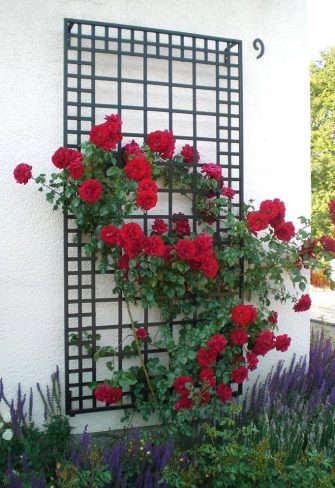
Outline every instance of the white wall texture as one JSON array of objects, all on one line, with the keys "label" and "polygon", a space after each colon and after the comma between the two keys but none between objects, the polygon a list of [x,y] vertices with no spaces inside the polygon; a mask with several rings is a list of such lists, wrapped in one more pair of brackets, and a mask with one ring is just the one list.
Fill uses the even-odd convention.
[{"label": "white wall texture", "polygon": [[[64,372],[63,335],[63,248],[62,217],[60,213],[54,213],[32,183],[22,188],[14,183],[12,170],[18,162],[32,163],[35,174],[51,171],[50,156],[62,143],[63,115],[63,18],[68,17],[152,27],[241,39],[244,52],[244,119],[245,197],[257,200],[279,197],[286,202],[288,219],[309,214],[310,173],[309,168],[309,96],[307,42],[306,0],[190,0],[186,1],[132,0],[1,0],[0,7],[1,62],[0,66],[1,100],[0,120],[1,128],[0,154],[1,198],[0,227],[1,231],[0,350],[0,377],[4,378],[8,397],[14,392],[19,381],[26,390],[37,381],[46,384],[57,363]],[[279,307],[280,330],[292,336],[292,346],[286,354],[276,353],[266,356],[252,379],[265,374],[276,359],[292,357],[293,352],[304,355],[309,349],[309,314],[294,314],[290,304]],[[78,415],[70,421],[78,433],[87,423],[91,432],[119,427],[120,412]],[[265,55],[257,61],[252,41],[258,36],[265,42]]]}]

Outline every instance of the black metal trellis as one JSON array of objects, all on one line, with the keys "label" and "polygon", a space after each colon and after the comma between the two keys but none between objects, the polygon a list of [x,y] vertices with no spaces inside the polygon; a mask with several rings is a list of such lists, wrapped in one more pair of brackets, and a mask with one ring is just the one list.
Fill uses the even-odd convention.
[{"label": "black metal trellis", "polygon": [[[206,145],[213,158],[222,167],[226,184],[234,187],[236,194],[233,205],[241,215],[243,196],[242,42],[238,40],[124,25],[110,24],[72,19],[65,19],[64,28],[64,146],[77,147],[88,138],[90,127],[103,121],[103,114],[116,112],[125,120],[123,129],[124,139],[145,137],[152,130],[168,128],[174,132],[178,144],[191,143],[194,147]],[[87,339],[85,333],[111,333],[118,348],[118,368],[122,369],[124,360],[121,353],[121,343],[129,325],[125,316],[122,296],[101,296],[97,291],[99,277],[94,260],[84,255],[82,238],[70,216],[64,216],[65,329],[66,412],[71,415],[87,412],[116,409],[133,406],[131,397],[125,393],[124,406],[98,406],[88,386],[89,382],[102,380],[93,359],[85,350],[85,343],[96,346],[94,337]],[[172,227],[172,214],[177,210],[173,199],[181,191],[173,188],[170,179],[168,188],[158,190],[161,195],[166,194],[166,207],[164,211],[132,216],[142,220],[145,233],[155,216],[168,219],[170,232]],[[98,320],[100,306],[114,306],[114,322],[101,324]],[[159,325],[159,320],[154,320],[147,309],[141,318],[145,327],[154,328]],[[143,350],[144,359],[164,352],[150,349],[146,344]],[[183,80],[175,76],[176,70],[187,66],[188,73]],[[70,336],[75,332],[78,338],[77,348],[70,345]],[[190,102],[187,107],[178,105],[177,92],[180,100],[187,98]],[[103,86],[107,94],[106,99],[100,100],[99,85]],[[211,135],[204,133],[203,128],[206,124],[215,129]],[[187,216],[193,223],[193,231],[197,230],[197,224],[193,213]],[[112,72],[105,74],[108,59],[112,59]],[[135,120],[133,126],[127,131],[128,118],[130,114]],[[138,93],[130,100],[125,86]],[[191,191],[192,208],[195,208],[196,193]],[[172,321],[170,326],[179,326],[183,321]],[[225,231],[218,222],[216,232]],[[157,61],[162,64],[157,68],[150,64]],[[166,104],[161,103],[164,92],[166,96]],[[193,172],[197,173],[197,165],[193,164]],[[127,74],[126,63],[132,73]],[[207,74],[203,77],[202,68]]]}]

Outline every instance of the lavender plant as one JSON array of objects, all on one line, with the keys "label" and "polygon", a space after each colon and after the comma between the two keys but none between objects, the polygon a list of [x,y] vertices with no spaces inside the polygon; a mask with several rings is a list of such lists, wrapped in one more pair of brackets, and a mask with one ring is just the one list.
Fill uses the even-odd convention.
[{"label": "lavender plant", "polygon": [[323,452],[332,458],[335,454],[335,347],[331,340],[326,338],[323,334],[312,335],[309,362],[306,356],[298,358],[294,355],[288,368],[284,368],[284,364],[281,360],[271,371],[263,383],[256,382],[245,398],[239,422],[244,424],[254,423],[257,429],[253,440],[267,439],[272,452],[282,451],[286,452],[290,463],[296,462],[301,453],[308,449],[315,449]]},{"label": "lavender plant", "polygon": [[54,473],[57,460],[64,455],[67,448],[70,435],[70,430],[68,419],[61,414],[61,392],[58,366],[51,376],[51,387],[47,386],[44,392],[38,383],[37,390],[44,406],[44,415],[45,423],[42,429],[37,426],[34,421],[34,396],[32,387],[28,393],[23,393],[19,383],[15,399],[9,399],[5,393],[4,382],[0,378],[0,484],[6,481],[8,487],[31,486],[23,483],[30,483],[33,488],[43,487],[44,479],[43,473]]}]

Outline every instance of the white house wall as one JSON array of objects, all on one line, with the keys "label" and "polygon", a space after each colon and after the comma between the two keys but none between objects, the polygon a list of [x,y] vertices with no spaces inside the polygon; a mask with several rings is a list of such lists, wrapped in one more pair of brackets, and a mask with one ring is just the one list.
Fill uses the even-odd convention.
[{"label": "white house wall", "polygon": [[[16,185],[12,176],[13,167],[20,162],[32,164],[35,174],[52,171],[50,156],[63,142],[63,18],[68,17],[142,26],[240,39],[243,43],[245,197],[260,200],[278,197],[286,202],[288,219],[294,220],[301,215],[309,215],[310,206],[309,135],[309,75],[308,70],[306,0],[190,0],[186,1],[134,0],[1,0],[0,7],[1,62],[0,67],[1,90],[0,185],[1,204],[0,219],[1,236],[0,345],[0,377],[4,378],[8,395],[14,392],[19,381],[26,390],[37,381],[46,384],[56,364],[64,373],[63,334],[63,232],[61,213],[53,213],[32,182],[24,187]],[[309,350],[309,314],[295,314],[289,304],[279,308],[280,330],[289,334],[293,339],[291,348],[286,354],[274,353],[261,360],[260,371],[263,375],[278,358],[290,358],[293,353],[304,354]],[[78,415],[71,422],[78,432],[88,423],[91,432],[119,427],[120,412]],[[255,38],[261,38],[265,45],[265,55],[259,60],[252,44]],[[42,417],[41,405],[37,413]]]}]

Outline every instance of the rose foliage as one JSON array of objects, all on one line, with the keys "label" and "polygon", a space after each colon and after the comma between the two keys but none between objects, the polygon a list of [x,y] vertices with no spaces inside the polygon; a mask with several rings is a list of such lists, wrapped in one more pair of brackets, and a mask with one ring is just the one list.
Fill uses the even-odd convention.
[{"label": "rose foliage", "polygon": [[[176,139],[170,130],[158,130],[149,134],[141,147],[135,140],[121,146],[122,134],[119,115],[110,115],[103,123],[92,128],[89,141],[82,144],[81,149],[59,148],[50,159],[57,170],[47,180],[46,175],[32,176],[32,166],[22,163],[13,171],[17,182],[25,185],[32,177],[55,210],[61,209],[72,214],[78,227],[86,239],[85,250],[88,256],[95,256],[100,272],[113,271],[115,284],[114,293],[122,293],[128,310],[130,326],[128,335],[121,344],[99,345],[100,336],[94,331],[71,335],[71,343],[78,346],[83,341],[88,352],[97,361],[107,357],[108,377],[102,382],[91,385],[99,406],[111,405],[132,399],[138,412],[146,419],[155,412],[164,424],[188,430],[193,421],[221,416],[236,387],[248,379],[249,370],[256,370],[259,358],[274,349],[285,352],[292,341],[286,334],[277,334],[277,323],[282,323],[272,303],[290,300],[295,304],[292,313],[307,310],[311,305],[308,293],[303,294],[307,281],[305,269],[320,267],[321,258],[325,264],[332,258],[335,249],[327,239],[314,240],[309,232],[309,221],[301,216],[299,230],[286,217],[285,203],[277,198],[266,199],[256,208],[245,204],[243,216],[238,215],[238,205],[234,205],[235,191],[226,185],[221,166],[212,162],[200,163],[200,153],[188,144],[176,153]],[[192,218],[179,212],[164,218],[150,217],[169,183],[187,197],[196,189],[192,202]],[[134,306],[159,309],[163,325],[157,327],[138,323],[133,317]],[[133,359],[128,369],[118,370],[115,359],[121,347],[123,359]],[[145,363],[142,352],[145,347],[167,352],[163,354],[149,354]],[[298,293],[292,294],[286,286],[288,275]],[[247,304],[241,299],[241,283]]]}]

